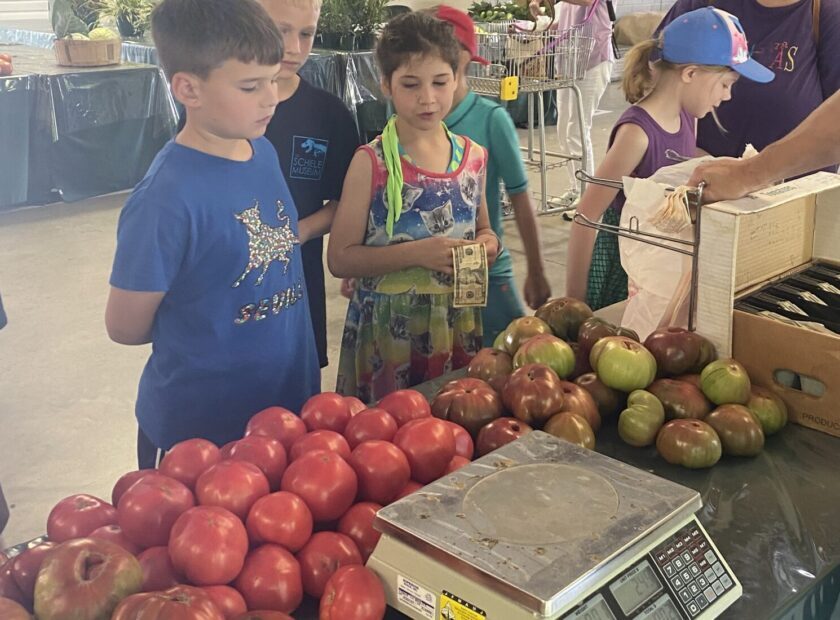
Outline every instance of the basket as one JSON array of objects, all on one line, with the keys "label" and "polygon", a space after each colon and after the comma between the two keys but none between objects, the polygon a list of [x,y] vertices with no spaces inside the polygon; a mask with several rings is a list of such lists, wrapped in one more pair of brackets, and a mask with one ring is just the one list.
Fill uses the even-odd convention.
[{"label": "basket", "polygon": [[102,40],[85,40],[57,39],[54,44],[55,53],[58,64],[62,66],[93,67],[120,64],[121,60],[121,38]]}]

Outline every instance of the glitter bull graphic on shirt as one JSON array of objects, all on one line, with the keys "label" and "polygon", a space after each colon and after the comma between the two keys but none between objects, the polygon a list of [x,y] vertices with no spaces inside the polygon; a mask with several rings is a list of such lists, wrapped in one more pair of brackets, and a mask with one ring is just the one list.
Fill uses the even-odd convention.
[{"label": "glitter bull graphic on shirt", "polygon": [[272,262],[277,261],[283,263],[284,274],[287,272],[294,246],[299,244],[299,240],[291,229],[289,216],[284,214],[284,204],[279,199],[276,204],[277,216],[281,226],[273,227],[262,221],[259,202],[255,200],[253,206],[234,215],[244,226],[248,236],[249,258],[248,263],[240,277],[233,283],[232,287],[237,288],[252,271],[262,269],[253,285],[260,286]]}]

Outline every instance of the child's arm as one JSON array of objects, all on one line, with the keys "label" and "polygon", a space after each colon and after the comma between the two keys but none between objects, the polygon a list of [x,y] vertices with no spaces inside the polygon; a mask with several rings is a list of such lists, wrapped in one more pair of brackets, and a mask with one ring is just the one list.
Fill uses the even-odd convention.
[{"label": "child's arm", "polygon": [[309,216],[300,220],[298,226],[298,234],[301,245],[311,240],[323,236],[330,231],[331,225],[338,206],[338,201],[334,200],[330,200],[321,208]]},{"label": "child's arm", "polygon": [[516,223],[523,245],[526,257],[527,271],[524,288],[524,294],[525,300],[532,309],[536,309],[546,301],[551,295],[551,288],[544,274],[544,268],[541,250],[539,231],[533,206],[527,191],[509,195],[513,209]]},{"label": "child's arm", "polygon": [[[363,245],[369,214],[371,198],[372,166],[370,155],[363,150],[359,150],[351,162],[343,187],[341,199],[332,225],[328,250],[328,266],[332,274],[338,278],[377,276],[416,266],[449,274],[453,271],[451,249],[470,242],[441,236],[377,247]],[[485,206],[484,218],[489,229]]]},{"label": "child's arm", "polygon": [[145,292],[131,291],[118,288],[112,286],[110,292],[106,307],[105,320],[107,332],[111,340],[120,344],[131,345],[139,345],[151,342],[152,327],[156,312],[165,294],[164,292]]},{"label": "child's arm", "polygon": [[[629,176],[641,161],[648,147],[648,138],[639,126],[631,123],[625,123],[619,127],[613,144],[595,173],[596,177],[619,180],[624,176]],[[566,296],[582,300],[586,299],[588,277],[597,230],[573,223],[567,250]],[[586,188],[578,207],[577,211],[592,221],[599,221],[617,194],[618,190],[590,183]]]}]

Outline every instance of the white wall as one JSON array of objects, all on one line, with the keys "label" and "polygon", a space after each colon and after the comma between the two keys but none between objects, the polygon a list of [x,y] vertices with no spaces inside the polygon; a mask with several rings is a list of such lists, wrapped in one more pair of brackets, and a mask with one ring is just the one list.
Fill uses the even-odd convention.
[{"label": "white wall", "polygon": [[49,28],[48,0],[0,0],[0,26],[23,27],[28,28],[42,26]]}]

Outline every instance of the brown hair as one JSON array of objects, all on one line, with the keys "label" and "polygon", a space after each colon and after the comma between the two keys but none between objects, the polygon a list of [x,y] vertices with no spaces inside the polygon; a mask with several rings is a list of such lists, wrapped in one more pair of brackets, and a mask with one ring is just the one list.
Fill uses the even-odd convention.
[{"label": "brown hair", "polygon": [[[649,39],[633,46],[626,54],[622,80],[622,87],[627,101],[632,104],[637,103],[650,93],[655,86],[657,79],[657,72],[668,71],[678,71],[689,65],[688,63],[678,64],[672,63],[662,58],[652,61],[654,52],[661,49],[662,39]],[[730,67],[707,65],[697,65],[701,70],[713,72],[726,72],[731,71]]]},{"label": "brown hair", "polygon": [[275,65],[281,62],[283,54],[283,41],[278,29],[261,5],[255,0],[163,0],[154,10],[151,17],[151,28],[160,63],[169,79],[178,72],[194,73],[204,80],[212,71],[231,58],[246,63],[255,61],[262,65]]},{"label": "brown hair", "polygon": [[412,12],[395,16],[385,26],[377,42],[375,53],[382,77],[388,82],[395,71],[401,66],[409,62],[413,56],[439,55],[453,70],[453,74],[457,73],[462,46],[455,36],[452,25],[425,12]]}]

